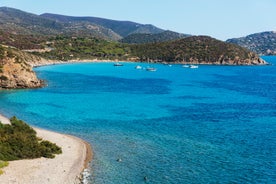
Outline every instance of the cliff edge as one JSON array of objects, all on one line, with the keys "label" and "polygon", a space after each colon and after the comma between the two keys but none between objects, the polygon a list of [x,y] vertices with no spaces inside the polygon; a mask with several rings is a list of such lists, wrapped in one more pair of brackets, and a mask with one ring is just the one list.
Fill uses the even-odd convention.
[{"label": "cliff edge", "polygon": [[38,61],[43,59],[37,56],[35,56],[13,48],[2,46],[0,46],[0,89],[9,89],[30,88],[35,88],[43,86],[43,81],[38,79],[35,73],[34,71],[33,73],[32,66],[27,62],[33,62]]}]

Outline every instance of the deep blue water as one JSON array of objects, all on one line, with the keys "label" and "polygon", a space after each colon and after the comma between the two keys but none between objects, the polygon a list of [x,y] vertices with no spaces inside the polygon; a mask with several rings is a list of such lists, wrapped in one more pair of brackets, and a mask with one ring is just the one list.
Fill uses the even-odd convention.
[{"label": "deep blue water", "polygon": [[[0,92],[0,113],[9,116],[15,115],[32,125],[78,136],[88,141],[93,147],[94,155],[91,181],[96,184],[150,183],[268,183],[276,183],[276,66],[201,66],[197,69],[184,68],[179,65],[153,65],[159,69],[155,72],[148,72],[144,70],[135,70],[136,63],[127,63],[122,67],[114,67],[112,63],[72,64],[48,66],[36,68],[36,72],[40,78],[47,80],[48,86],[42,89],[26,90],[13,90]],[[276,64],[276,57],[263,57],[268,61]],[[116,162],[119,157],[123,162]],[[148,180],[144,181],[145,175]]]}]

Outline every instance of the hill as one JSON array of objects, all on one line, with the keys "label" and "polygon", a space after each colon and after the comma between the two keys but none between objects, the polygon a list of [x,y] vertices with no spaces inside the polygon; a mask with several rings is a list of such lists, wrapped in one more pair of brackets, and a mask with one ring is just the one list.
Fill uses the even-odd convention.
[{"label": "hill", "polygon": [[272,31],[268,32],[264,32],[252,34],[244,37],[238,38],[229,39],[225,42],[236,44],[246,48],[260,55],[276,55],[276,32]]},{"label": "hill", "polygon": [[74,60],[91,59],[109,60],[107,59],[116,60],[134,60],[139,61],[162,62],[184,63],[195,64],[213,64],[236,65],[249,65],[266,64],[263,60],[259,59],[258,55],[242,47],[232,44],[223,42],[207,36],[193,36],[178,40],[157,43],[139,44],[126,44],[114,42],[110,42],[105,40],[95,38],[79,37],[78,38],[74,37],[59,36],[52,39],[48,42],[48,47],[53,48],[48,52],[36,52],[35,54],[48,59],[61,60]]},{"label": "hill", "polygon": [[167,42],[146,44],[132,45],[131,48],[132,55],[138,56],[141,61],[164,62],[174,62],[196,64],[207,64],[230,65],[250,65],[265,64],[265,62],[258,57],[258,55],[246,49],[236,45],[228,43],[223,42],[207,36],[193,36],[179,40]]},{"label": "hill", "polygon": [[81,17],[67,16],[55,14],[46,13],[39,16],[41,17],[57,21],[58,22],[69,24],[77,24],[86,23],[98,25],[107,28],[111,30],[122,37],[125,37],[131,34],[138,33],[159,33],[165,31],[161,29],[149,24],[142,24],[134,22],[128,21],[120,21],[101,18],[95,17]]},{"label": "hill", "polygon": [[0,30],[4,32],[8,32],[14,34],[48,34],[46,35],[53,34],[59,34],[64,29],[64,25],[52,20],[44,18],[34,14],[11,8],[5,7],[0,7]]},{"label": "hill", "polygon": [[14,35],[18,34],[23,35],[55,35],[62,34],[74,36],[90,36],[97,37],[109,40],[118,40],[130,34],[139,33],[150,33],[148,34],[164,32],[165,31],[161,29],[149,24],[142,24],[134,22],[128,21],[120,21],[101,18],[93,17],[79,17],[60,15],[47,13],[40,15],[33,14],[16,9],[7,7],[0,7],[0,31],[6,33],[10,33]]},{"label": "hill", "polygon": [[188,37],[192,35],[183,34],[171,31],[168,30],[160,33],[152,34],[140,33],[128,35],[128,36],[120,40],[120,42],[124,43],[135,44],[154,43],[157,42],[163,42],[168,41],[175,40]]},{"label": "hill", "polygon": [[38,52],[35,50],[32,51],[32,53],[44,58],[52,60],[62,60],[60,61],[77,60],[94,59],[107,60],[109,59],[114,60],[116,59],[127,60],[127,57],[130,53],[130,49],[128,45],[116,42],[113,42],[98,38],[92,37],[77,37],[65,36],[59,35],[61,36],[57,36],[49,38],[48,41],[39,44],[42,45],[46,48],[51,48],[42,52]]},{"label": "hill", "polygon": [[65,23],[54,20],[37,15],[29,13],[19,10],[11,8],[5,7],[0,7],[0,31],[14,35],[55,35],[62,34],[78,36],[81,35],[92,36],[101,38],[109,40],[117,40],[122,37],[110,29],[92,23],[80,21],[80,22]]},{"label": "hill", "polygon": [[45,47],[40,44],[40,43],[44,41],[44,42],[48,40],[50,37],[51,36],[29,34],[25,35],[26,34],[14,34],[10,32],[6,31],[0,30],[0,44],[15,47],[19,49],[42,49]]}]

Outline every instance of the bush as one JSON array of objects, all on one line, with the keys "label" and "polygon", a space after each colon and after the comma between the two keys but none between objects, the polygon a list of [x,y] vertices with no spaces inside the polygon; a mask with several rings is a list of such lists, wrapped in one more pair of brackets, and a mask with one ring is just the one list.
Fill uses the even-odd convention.
[{"label": "bush", "polygon": [[28,159],[44,157],[49,158],[53,158],[56,156],[53,154],[58,154],[62,153],[62,149],[55,144],[48,141],[44,141],[37,137],[34,129],[21,120],[18,120],[16,117],[10,118],[11,124],[4,124],[0,123],[0,160],[8,161],[13,160],[24,159]]},{"label": "bush", "polygon": [[6,161],[1,161],[0,159],[0,168],[2,168],[8,166],[8,162]]},{"label": "bush", "polygon": [[4,81],[8,80],[8,77],[7,77],[3,75],[1,75],[0,78],[0,80]]}]

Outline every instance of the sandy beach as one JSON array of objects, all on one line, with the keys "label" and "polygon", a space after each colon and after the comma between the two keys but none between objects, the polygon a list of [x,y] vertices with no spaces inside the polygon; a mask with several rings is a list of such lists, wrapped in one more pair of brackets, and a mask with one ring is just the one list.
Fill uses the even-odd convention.
[{"label": "sandy beach", "polygon": [[[45,140],[48,140],[56,144],[62,148],[62,154],[58,155],[53,159],[42,158],[26,160],[12,161],[9,162],[9,166],[4,168],[4,174],[0,176],[0,183],[7,184],[64,184],[76,184],[80,183],[81,172],[87,166],[90,161],[92,157],[92,153],[90,145],[84,141],[76,137],[68,135],[62,134],[57,133],[37,128],[34,128],[37,133],[37,136]],[[9,123],[9,119],[1,115],[0,116],[0,121],[3,123]]]},{"label": "sandy beach", "polygon": [[66,64],[83,63],[117,63],[115,62],[124,63],[133,63],[138,62],[140,61],[126,60],[121,61],[119,60],[110,60],[108,59],[104,60],[92,59],[72,60],[63,61],[55,60],[48,60],[44,59],[43,61],[36,61],[28,62],[29,65],[33,67],[37,67],[53,65]]}]

